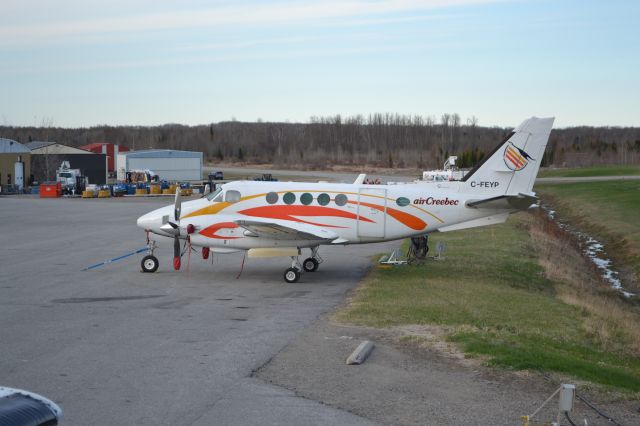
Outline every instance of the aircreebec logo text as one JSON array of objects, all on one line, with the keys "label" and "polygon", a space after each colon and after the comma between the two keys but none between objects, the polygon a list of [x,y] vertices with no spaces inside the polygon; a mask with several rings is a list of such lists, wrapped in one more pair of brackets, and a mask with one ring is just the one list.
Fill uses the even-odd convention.
[{"label": "aircreebec logo text", "polygon": [[445,205],[455,206],[459,205],[459,200],[450,199],[447,197],[443,199],[440,199],[432,197],[426,198],[419,198],[414,200],[412,204],[429,205],[438,205],[447,206]]}]

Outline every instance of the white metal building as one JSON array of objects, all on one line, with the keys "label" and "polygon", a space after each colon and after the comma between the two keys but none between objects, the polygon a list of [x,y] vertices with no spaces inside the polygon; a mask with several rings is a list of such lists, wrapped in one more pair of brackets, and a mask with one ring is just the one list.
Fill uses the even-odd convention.
[{"label": "white metal building", "polygon": [[193,181],[202,180],[203,152],[171,150],[141,150],[118,153],[117,158],[117,176],[118,180],[125,180],[127,172],[134,170],[149,170],[158,174],[161,180],[174,181]]}]

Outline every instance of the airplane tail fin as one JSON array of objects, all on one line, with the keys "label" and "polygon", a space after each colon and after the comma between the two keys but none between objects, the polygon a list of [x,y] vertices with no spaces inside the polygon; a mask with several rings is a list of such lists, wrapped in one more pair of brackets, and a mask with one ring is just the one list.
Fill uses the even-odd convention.
[{"label": "airplane tail fin", "polygon": [[538,172],[553,123],[554,118],[541,118],[533,117],[526,120],[513,130],[512,134],[506,140],[487,156],[463,178],[465,192],[475,192],[488,195],[514,195],[531,193]]}]

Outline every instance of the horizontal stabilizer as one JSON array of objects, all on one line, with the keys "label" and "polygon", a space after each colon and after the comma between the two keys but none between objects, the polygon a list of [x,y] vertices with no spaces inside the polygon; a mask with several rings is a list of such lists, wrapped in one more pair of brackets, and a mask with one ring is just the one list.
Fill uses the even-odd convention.
[{"label": "horizontal stabilizer", "polygon": [[467,221],[444,227],[438,228],[438,232],[446,232],[472,228],[490,225],[504,223],[507,219],[510,213],[499,213],[499,214]]},{"label": "horizontal stabilizer", "polygon": [[471,208],[482,209],[509,210],[526,210],[530,207],[538,202],[538,198],[534,196],[521,193],[517,195],[505,195],[479,200],[472,200],[467,202],[466,206]]}]

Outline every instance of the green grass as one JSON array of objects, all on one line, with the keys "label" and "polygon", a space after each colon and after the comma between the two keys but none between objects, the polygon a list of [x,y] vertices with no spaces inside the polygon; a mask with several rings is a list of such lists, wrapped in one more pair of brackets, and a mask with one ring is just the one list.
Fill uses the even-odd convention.
[{"label": "green grass", "polygon": [[586,177],[611,176],[640,175],[640,166],[636,165],[632,165],[628,166],[598,166],[578,168],[554,169],[542,169],[538,176],[541,177]]},{"label": "green grass", "polygon": [[629,266],[634,272],[636,279],[640,281],[640,181],[628,181],[621,180],[615,181],[581,183],[536,185],[536,191],[549,201],[562,217],[566,218],[583,230],[592,235],[605,244],[605,248],[617,263]]},{"label": "green grass", "polygon": [[597,383],[640,392],[640,360],[624,354],[610,353],[603,350],[587,334],[583,325],[587,312],[564,303],[555,297],[554,283],[545,278],[535,250],[523,224],[523,217],[509,219],[508,224],[458,232],[432,235],[430,246],[442,240],[447,246],[445,261],[429,261],[420,266],[403,266],[390,269],[374,269],[357,292],[352,302],[336,316],[338,320],[355,324],[378,327],[388,327],[407,324],[444,325],[454,330],[448,339],[459,344],[466,353],[486,355],[492,364],[513,368],[560,372]]}]

